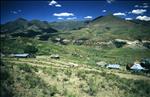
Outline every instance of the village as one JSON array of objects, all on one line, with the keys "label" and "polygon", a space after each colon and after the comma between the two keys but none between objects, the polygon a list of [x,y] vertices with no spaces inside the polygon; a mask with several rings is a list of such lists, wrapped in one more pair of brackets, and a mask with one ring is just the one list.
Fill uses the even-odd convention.
[{"label": "village", "polygon": [[[140,61],[136,60],[134,63],[126,64],[126,66],[121,66],[120,64],[114,63],[110,63],[112,64],[108,63],[104,62],[105,61],[96,62],[96,64],[95,64],[97,67],[109,69],[120,70],[124,70],[126,68],[127,71],[137,73],[143,72],[144,73],[149,73],[150,71],[150,59],[148,58],[143,59],[145,58],[141,59]],[[17,58],[19,61],[20,57],[22,60],[22,58],[26,58],[31,59],[29,58],[33,59],[31,58],[36,58],[36,55],[34,54],[25,53],[21,54],[13,54],[7,55],[7,57],[12,58]],[[51,54],[50,57],[51,59],[56,60],[60,60],[61,58],[62,57],[58,54]],[[68,62],[64,64],[67,66],[72,67],[76,67],[80,66],[80,64],[76,64],[71,62]],[[5,57],[5,55],[3,54],[1,54],[1,57]]]}]

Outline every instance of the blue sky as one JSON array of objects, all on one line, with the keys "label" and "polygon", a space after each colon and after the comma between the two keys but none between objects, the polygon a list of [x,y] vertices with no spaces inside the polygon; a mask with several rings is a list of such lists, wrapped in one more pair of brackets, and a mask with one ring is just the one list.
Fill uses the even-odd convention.
[{"label": "blue sky", "polygon": [[3,0],[1,2],[1,23],[6,23],[6,22],[14,20],[20,17],[24,18],[29,20],[36,19],[47,21],[54,21],[73,20],[80,20],[93,19],[99,16],[106,15],[109,13],[111,13],[114,15],[119,16],[128,20],[134,19],[138,19],[148,21],[150,20],[150,1],[146,0],[100,0],[54,0],[39,0],[41,1],[33,0],[35,1],[27,0],[7,0],[3,1]]}]

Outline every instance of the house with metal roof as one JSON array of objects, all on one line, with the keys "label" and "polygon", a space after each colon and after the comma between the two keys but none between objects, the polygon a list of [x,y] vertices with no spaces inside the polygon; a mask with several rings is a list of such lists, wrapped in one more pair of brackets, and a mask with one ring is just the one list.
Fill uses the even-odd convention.
[{"label": "house with metal roof", "polygon": [[57,54],[52,54],[50,57],[53,59],[60,59],[60,56]]},{"label": "house with metal roof", "polygon": [[120,69],[120,65],[118,64],[109,64],[105,67],[107,68],[112,69]]},{"label": "house with metal roof", "polygon": [[136,72],[138,72],[146,69],[144,68],[139,64],[134,64],[130,69]]},{"label": "house with metal roof", "polygon": [[26,53],[22,53],[24,54],[13,54],[9,55],[12,57],[21,58],[35,58],[35,55],[30,54]]}]

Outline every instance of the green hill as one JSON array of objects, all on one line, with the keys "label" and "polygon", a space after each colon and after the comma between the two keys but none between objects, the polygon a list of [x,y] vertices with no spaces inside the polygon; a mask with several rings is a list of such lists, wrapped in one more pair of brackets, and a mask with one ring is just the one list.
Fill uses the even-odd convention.
[{"label": "green hill", "polygon": [[55,33],[58,31],[52,28],[51,27],[48,23],[49,22],[44,21],[36,20],[29,21],[25,19],[21,18],[19,18],[14,21],[9,22],[5,24],[1,25],[1,34],[7,35],[6,34],[9,36],[16,37],[20,36],[23,37],[36,37],[38,35],[40,36],[47,35],[49,39],[50,34]]},{"label": "green hill", "polygon": [[[111,15],[106,15],[108,16],[101,16],[95,19],[90,22],[89,23],[86,27],[78,30],[72,31],[69,32],[72,34],[68,34],[67,38],[72,38],[72,37],[76,39],[84,38],[88,38],[89,40],[100,41],[105,41],[114,39],[118,38],[121,39],[136,40],[138,39],[149,40],[150,34],[149,35],[150,30],[149,25],[150,27],[149,22],[138,22],[138,23],[133,21],[129,21],[122,19],[122,18]],[[61,35],[62,37],[66,37],[66,35]]]},{"label": "green hill", "polygon": [[[1,43],[0,52],[1,56],[0,65],[1,65],[0,72],[3,76],[1,78],[1,97],[149,97],[150,93],[150,77],[149,73],[139,72],[131,72],[126,69],[126,65],[131,64],[144,58],[150,58],[150,44],[149,40],[150,34],[149,22],[135,21],[127,21],[121,18],[111,15],[106,16],[102,16],[98,17],[87,23],[82,21],[82,22],[69,21],[53,23],[49,23],[44,21],[35,20],[29,21],[21,18],[11,22],[1,25],[1,37],[0,39]],[[22,54],[27,53],[35,54],[37,58],[13,58],[10,54]],[[98,63],[109,64],[119,64],[121,68],[119,70],[109,69],[104,67],[100,67]],[[121,46],[125,45],[124,41],[133,42],[132,48]],[[60,44],[63,40],[68,41],[72,41],[67,44]],[[100,44],[97,46],[93,45],[96,43],[101,43],[104,47],[100,49]],[[52,58],[51,55],[58,55],[59,58],[57,59]],[[113,45],[119,43],[116,41],[111,41],[114,40],[122,41],[123,44]],[[55,42],[51,40],[57,38],[60,42]],[[142,40],[147,41],[144,48],[144,43]],[[91,43],[91,45],[87,45],[86,43]],[[134,41],[138,39],[140,41]],[[83,42],[83,44],[79,42]]]},{"label": "green hill", "polygon": [[48,23],[52,26],[51,27],[60,31],[62,31],[75,30],[80,29],[86,26],[87,25],[87,21],[81,21],[71,20],[69,21],[64,21],[58,22],[54,22]]}]

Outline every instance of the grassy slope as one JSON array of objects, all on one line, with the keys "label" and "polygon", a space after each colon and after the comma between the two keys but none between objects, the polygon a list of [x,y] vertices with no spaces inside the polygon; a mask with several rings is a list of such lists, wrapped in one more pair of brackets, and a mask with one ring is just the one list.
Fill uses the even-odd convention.
[{"label": "grassy slope", "polygon": [[[122,48],[104,49],[100,49],[93,47],[86,46],[82,45],[80,46],[69,44],[71,45],[65,45],[55,44],[50,41],[40,41],[35,39],[23,38],[17,38],[17,40],[1,40],[2,44],[1,45],[1,50],[10,53],[22,53],[26,45],[33,45],[39,49],[37,55],[44,55],[44,58],[18,60],[9,58],[1,69],[1,73],[5,75],[2,80],[2,93],[10,93],[6,96],[14,95],[14,97],[38,97],[36,96],[45,97],[52,97],[50,96],[59,97],[111,97],[109,96],[116,97],[149,97],[150,93],[148,90],[150,90],[150,84],[148,80],[146,80],[145,76],[135,76],[131,74],[127,73],[124,71],[114,71],[118,73],[115,73],[111,70],[109,75],[108,73],[109,71],[105,69],[101,69],[95,66],[97,61],[105,61],[108,63],[116,63],[120,64],[124,66],[129,63],[133,63],[136,60],[138,60],[144,57],[150,57],[150,49],[136,49]],[[72,39],[84,38],[83,37],[91,39],[89,40],[103,41],[110,40],[115,38],[130,39],[138,38],[137,36],[145,37],[143,38],[146,39],[149,37],[149,32],[150,30],[139,25],[138,27],[136,24],[136,30],[134,24],[130,22],[123,22],[116,17],[117,21],[116,25],[113,25],[116,21],[106,22],[104,18],[103,21],[96,21],[97,22],[102,24],[98,24],[93,22],[90,27],[84,28],[80,30],[68,31],[72,34],[62,34],[59,36]],[[65,65],[69,62],[76,63],[83,66],[82,69],[74,68],[68,68],[67,69]],[[60,61],[52,60],[48,58],[52,54],[60,54]],[[110,30],[104,29],[108,26],[112,28]],[[95,68],[99,70],[96,71],[90,70]],[[93,66],[90,69],[87,65]],[[14,61],[13,63],[9,63],[8,61]],[[117,28],[123,26],[119,29]],[[111,26],[108,24],[111,23]],[[127,75],[130,75],[129,78]],[[109,17],[106,18],[109,19]]]},{"label": "grassy slope", "polygon": [[39,50],[37,54],[40,55],[44,55],[59,54],[62,59],[71,60],[75,61],[79,63],[94,65],[99,61],[105,61],[109,63],[120,63],[121,65],[125,65],[128,63],[135,62],[133,61],[138,60],[145,57],[150,57],[150,50],[148,49],[138,49],[122,48],[104,49],[100,49],[93,47],[81,45],[82,46],[72,45],[65,45],[55,44],[49,41],[41,41],[34,39],[36,40],[30,39],[20,39],[20,38],[15,41],[16,40],[8,40],[4,42],[3,40],[2,44],[3,43],[1,47],[2,51],[5,51],[13,53],[23,53],[23,49],[24,49],[26,45],[31,44],[36,46]]},{"label": "grassy slope", "polygon": [[[2,84],[2,94],[9,93],[11,96],[16,97],[35,97],[39,96],[46,97],[96,97],[136,97],[149,97],[150,93],[149,91],[150,87],[149,78],[141,75],[136,75],[127,73],[121,73],[118,71],[109,70],[105,69],[91,69],[88,67],[81,68],[83,67],[81,66],[77,68],[70,67],[64,68],[65,65],[61,63],[57,63],[61,61],[59,60],[53,60],[48,57],[40,57],[36,59],[18,59],[20,60],[14,59],[5,59],[6,63],[4,61],[4,64],[1,69],[1,73],[6,75],[7,76],[3,76],[3,80],[1,80]],[[7,96],[5,95],[6,96],[1,96],[3,97]]]},{"label": "grassy slope", "polygon": [[61,37],[70,38],[78,39],[79,38],[88,38],[90,40],[101,41],[105,41],[115,39],[117,38],[122,39],[127,39],[131,40],[140,39],[144,39],[149,40],[150,34],[149,35],[150,28],[147,26],[141,24],[137,24],[133,22],[124,20],[118,17],[113,16],[111,15],[107,15],[109,16],[102,17],[95,20],[91,22],[84,28],[80,30],[70,31],[71,34],[65,35],[67,34],[61,35],[60,35]]}]

